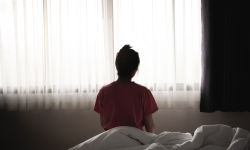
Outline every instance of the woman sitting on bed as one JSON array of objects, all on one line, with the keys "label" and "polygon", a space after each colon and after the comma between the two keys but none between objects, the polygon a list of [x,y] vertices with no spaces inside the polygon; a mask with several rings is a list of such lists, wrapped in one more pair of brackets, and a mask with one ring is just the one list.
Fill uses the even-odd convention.
[{"label": "woman sitting on bed", "polygon": [[152,114],[158,110],[157,105],[150,91],[145,87],[136,83],[131,81],[137,70],[140,61],[138,53],[132,49],[129,45],[125,45],[117,54],[115,62],[116,68],[118,72],[118,80],[115,81],[103,87],[98,93],[94,109],[96,112],[100,114],[100,118],[101,126],[106,130],[119,126],[130,126],[138,128],[142,130],[144,129],[148,132],[154,132],[154,124]]}]

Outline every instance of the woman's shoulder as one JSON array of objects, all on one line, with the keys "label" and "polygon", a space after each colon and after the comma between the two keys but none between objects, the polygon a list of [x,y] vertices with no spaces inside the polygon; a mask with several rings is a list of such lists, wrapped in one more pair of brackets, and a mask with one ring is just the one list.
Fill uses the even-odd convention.
[{"label": "woman's shoulder", "polygon": [[150,92],[150,91],[146,86],[133,82],[132,82],[136,88],[144,92]]},{"label": "woman's shoulder", "polygon": [[112,82],[101,87],[100,90],[100,91],[104,91],[109,89],[113,87],[115,85],[115,81],[113,82]]}]

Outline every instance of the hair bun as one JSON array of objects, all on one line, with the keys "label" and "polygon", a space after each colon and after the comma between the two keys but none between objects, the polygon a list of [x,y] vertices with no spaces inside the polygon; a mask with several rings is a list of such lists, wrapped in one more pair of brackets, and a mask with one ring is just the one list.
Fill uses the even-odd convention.
[{"label": "hair bun", "polygon": [[131,49],[132,47],[128,44],[127,44],[123,46],[122,49]]}]

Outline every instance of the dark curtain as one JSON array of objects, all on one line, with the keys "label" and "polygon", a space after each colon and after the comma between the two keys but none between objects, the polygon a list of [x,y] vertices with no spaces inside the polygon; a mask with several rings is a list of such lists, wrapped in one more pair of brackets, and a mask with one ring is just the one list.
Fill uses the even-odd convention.
[{"label": "dark curtain", "polygon": [[250,36],[250,5],[247,4],[247,1],[240,0],[236,1],[222,0],[202,0],[203,40],[202,50],[203,64],[203,75],[201,91],[201,95],[200,112],[226,111],[250,111]]}]

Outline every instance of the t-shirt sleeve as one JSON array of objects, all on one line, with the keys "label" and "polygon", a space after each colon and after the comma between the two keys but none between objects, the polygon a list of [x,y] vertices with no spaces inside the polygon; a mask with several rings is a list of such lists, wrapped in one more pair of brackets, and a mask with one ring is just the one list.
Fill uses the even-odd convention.
[{"label": "t-shirt sleeve", "polygon": [[104,91],[100,90],[97,96],[94,108],[94,111],[98,112],[96,113],[101,113],[102,106],[103,92]]},{"label": "t-shirt sleeve", "polygon": [[158,110],[158,107],[154,98],[151,92],[149,92],[151,91],[147,89],[144,95],[144,103],[143,105],[144,109],[143,107],[144,111],[144,115],[146,116],[155,112]]}]

